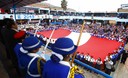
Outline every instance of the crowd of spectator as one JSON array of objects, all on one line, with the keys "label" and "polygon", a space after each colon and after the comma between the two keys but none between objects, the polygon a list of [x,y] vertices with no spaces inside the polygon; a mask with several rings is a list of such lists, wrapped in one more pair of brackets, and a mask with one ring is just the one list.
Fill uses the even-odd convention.
[{"label": "crowd of spectator", "polygon": [[[123,55],[128,53],[126,52],[128,51],[124,51],[123,49],[125,44],[128,43],[128,39],[127,37],[128,31],[127,33],[128,29],[128,28],[123,26],[122,24],[122,26],[118,25],[109,25],[111,24],[103,25],[95,23],[94,25],[94,23],[89,25],[87,24],[85,24],[83,32],[87,32],[91,34],[93,36],[95,36],[101,38],[105,38],[111,40],[115,40],[122,43],[122,46],[121,44],[118,50],[114,50],[113,53],[109,54],[108,55],[104,61],[103,60],[102,62],[100,57],[96,59],[92,58],[94,57],[88,54],[82,54],[78,53],[76,57],[79,60],[91,66],[96,68],[96,69],[100,70],[103,68],[100,66],[104,65],[104,67],[109,67],[107,68],[109,69],[105,68],[106,71],[105,72],[109,74],[110,74],[110,70],[111,68],[107,65],[109,65],[108,63],[113,66],[116,64],[116,60],[117,62],[120,58],[122,53]],[[80,32],[80,27],[83,25],[79,24],[70,24],[66,25],[56,25],[44,26],[46,27],[42,26],[42,29],[37,30],[40,32],[42,31],[53,30],[55,27],[56,29],[61,28],[69,30],[73,32],[78,32],[76,33]],[[121,62],[125,63],[124,62],[124,60],[126,60],[126,58],[124,59],[123,57]],[[108,62],[108,58],[110,58],[109,62]],[[107,66],[105,66],[106,64]]]},{"label": "crowd of spectator", "polygon": [[107,13],[103,12],[104,13],[101,12],[97,13],[99,12],[94,13],[96,12],[92,13],[94,12],[84,12],[86,13],[82,12],[71,12],[57,11],[50,11],[50,14],[54,16],[90,16],[103,17],[117,17],[123,19],[127,19],[128,18],[128,14],[126,13],[115,13],[117,12],[113,13],[115,12],[111,13]]},{"label": "crowd of spectator", "polygon": [[[102,67],[100,66],[104,65],[105,69],[104,67],[106,73],[109,74],[111,73],[110,69],[111,69],[110,65],[114,66],[118,60],[119,60],[121,55],[125,56],[125,57],[122,58],[121,63],[124,63],[126,59],[127,56],[124,55],[127,55],[128,54],[127,51],[126,51],[123,49],[125,44],[128,43],[128,28],[123,26],[122,24],[122,26],[118,25],[111,25],[109,24],[103,25],[95,23],[90,23],[92,24],[86,24],[85,23],[83,32],[87,32],[91,34],[92,36],[96,36],[100,38],[105,38],[111,40],[115,40],[122,43],[122,44],[119,48],[119,49],[114,51],[113,53],[109,54],[108,55],[104,61],[102,61],[100,57],[96,59],[92,58],[94,57],[92,56],[88,53],[89,54],[81,54],[81,52],[79,53],[77,53],[76,58],[77,59],[93,67],[94,67],[99,70],[102,70]],[[18,26],[20,27],[18,28],[17,27],[15,31],[15,24],[16,26],[15,22],[12,22],[11,26],[13,27],[14,25],[14,28],[8,29],[6,31],[11,30],[12,31],[18,32],[18,29],[22,30],[25,30],[27,33],[28,31],[30,36],[30,33],[35,33],[36,29],[38,29],[37,32],[47,31],[50,30],[61,28],[69,30],[73,32],[75,32],[79,33],[82,25],[80,24],[76,24],[70,23],[66,25],[53,25],[53,24],[41,26],[37,27],[38,26],[31,26],[31,27],[26,25],[26,27],[24,26],[20,26],[22,27]],[[42,40],[40,41],[45,41],[46,43],[47,39],[44,40],[43,38],[46,38],[44,37],[37,36],[37,37]],[[11,56],[12,62],[16,60],[13,59],[15,59],[13,55],[8,55]],[[8,47],[7,43],[5,42],[3,42],[7,45],[4,46],[7,46],[7,52],[9,48]],[[8,43],[12,48],[10,49],[13,49],[14,47],[15,46],[11,46],[11,44],[9,43]],[[6,32],[2,29],[4,29],[6,28],[1,28],[4,32],[2,33]],[[13,52],[13,50],[11,50],[10,51],[9,53]],[[18,66],[16,62],[15,62],[16,64],[14,65]],[[3,36],[5,40],[6,38],[4,37],[4,33]],[[17,67],[17,71],[19,71],[18,69]],[[89,70],[86,68],[85,68],[85,69]],[[10,39],[9,37],[8,39]],[[13,38],[12,40],[14,40]],[[8,58],[10,58],[9,56]]]}]

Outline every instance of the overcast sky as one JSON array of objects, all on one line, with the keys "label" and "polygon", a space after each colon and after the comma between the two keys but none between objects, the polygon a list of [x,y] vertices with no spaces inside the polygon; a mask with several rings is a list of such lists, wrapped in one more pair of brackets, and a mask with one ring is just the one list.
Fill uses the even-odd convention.
[{"label": "overcast sky", "polygon": [[[118,8],[120,8],[121,4],[128,4],[128,0],[67,0],[68,4],[67,4],[69,9],[70,8],[77,10],[75,11],[88,12],[88,11],[95,12],[107,12],[105,11],[109,12],[113,11],[117,11]],[[61,0],[49,0],[45,1],[47,2],[54,5],[59,6],[61,6]]]}]

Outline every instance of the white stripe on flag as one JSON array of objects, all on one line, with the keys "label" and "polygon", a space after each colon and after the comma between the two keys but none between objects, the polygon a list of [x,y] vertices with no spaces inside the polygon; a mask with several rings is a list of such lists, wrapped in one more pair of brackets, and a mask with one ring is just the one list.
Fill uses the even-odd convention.
[{"label": "white stripe on flag", "polygon": [[[82,35],[80,41],[79,46],[85,44],[91,37],[90,33],[82,33]],[[72,32],[67,36],[65,36],[72,39],[75,45],[77,44],[78,38],[80,33]]]}]

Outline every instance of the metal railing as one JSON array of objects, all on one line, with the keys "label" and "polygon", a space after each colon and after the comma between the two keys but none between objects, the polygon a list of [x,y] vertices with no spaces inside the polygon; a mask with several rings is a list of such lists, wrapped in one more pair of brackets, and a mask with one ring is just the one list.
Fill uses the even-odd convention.
[{"label": "metal railing", "polygon": [[106,78],[113,78],[111,76],[103,72],[92,67],[80,61],[75,59],[74,62],[84,67],[97,73],[105,77]]}]

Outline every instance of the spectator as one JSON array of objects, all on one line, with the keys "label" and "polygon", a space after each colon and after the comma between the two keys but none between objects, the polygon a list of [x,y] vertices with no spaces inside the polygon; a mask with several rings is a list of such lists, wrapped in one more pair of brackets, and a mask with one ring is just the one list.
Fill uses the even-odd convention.
[{"label": "spectator", "polygon": [[14,48],[17,43],[18,43],[16,39],[15,40],[14,36],[18,31],[18,27],[16,23],[13,19],[7,18],[6,17],[3,21],[4,28],[2,28],[1,32],[2,36],[4,45],[5,44],[7,55],[8,58],[11,59],[12,62],[17,71],[18,72],[19,72],[18,67],[17,59],[15,53],[14,52]]},{"label": "spectator", "polygon": [[95,59],[94,60],[93,56],[91,56],[90,63],[89,65],[93,67],[94,67]]},{"label": "spectator", "polygon": [[123,50],[122,58],[121,59],[121,63],[125,64],[125,62],[128,56],[128,51],[127,50]]},{"label": "spectator", "polygon": [[23,67],[27,70],[25,70],[26,74],[26,78],[42,78],[41,75],[41,71],[43,70],[43,66],[45,62],[45,60],[44,59],[39,56],[41,55],[36,54],[39,50],[43,44],[42,42],[35,37],[29,37],[25,38],[22,44],[22,47],[20,49],[21,53],[20,62],[22,66]]},{"label": "spectator", "polygon": [[76,57],[76,59],[80,60],[80,54],[81,53],[77,52]]},{"label": "spectator", "polygon": [[[53,52],[52,51],[51,60],[47,61],[45,65],[44,66],[43,74],[43,78],[69,78],[67,77],[71,78],[68,76],[71,76],[70,69],[71,67],[69,63],[69,60],[72,55],[71,54],[76,51],[77,47],[78,46],[75,46],[72,40],[68,38],[58,38],[56,42],[54,43],[56,44],[53,44],[52,48],[51,48]],[[77,74],[75,74],[74,78],[81,78],[83,77],[79,74],[75,75]]]},{"label": "spectator", "polygon": [[86,56],[85,54],[85,63],[89,65],[90,57],[89,53],[88,52]]},{"label": "spectator", "polygon": [[20,48],[22,46],[22,42],[23,40],[26,36],[26,32],[24,31],[21,31],[17,32],[14,36],[15,40],[16,38],[18,42],[14,48],[15,53],[18,61],[17,60],[18,64],[20,73],[21,78],[22,77],[26,76],[25,75],[25,71],[23,70],[25,70],[22,66],[20,60],[21,55]]},{"label": "spectator", "polygon": [[[95,58],[94,60],[93,56],[91,56],[90,59],[89,65],[93,67],[94,67]],[[91,73],[91,70],[90,71]]]},{"label": "spectator", "polygon": [[84,53],[81,53],[80,56],[80,61],[84,62]]},{"label": "spectator", "polygon": [[111,59],[110,58],[109,56],[107,61],[105,61],[105,68],[106,66],[105,73],[106,73],[110,75],[111,74],[111,70],[113,66],[113,63]]},{"label": "spectator", "polygon": [[101,70],[101,66],[103,63],[101,60],[100,56],[96,61],[96,63],[95,68],[99,70]]}]

